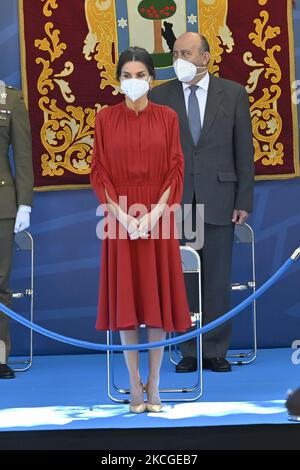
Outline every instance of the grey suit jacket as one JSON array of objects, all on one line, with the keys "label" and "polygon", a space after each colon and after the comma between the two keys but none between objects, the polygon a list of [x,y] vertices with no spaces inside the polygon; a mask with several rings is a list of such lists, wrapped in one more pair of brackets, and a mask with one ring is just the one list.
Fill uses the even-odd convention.
[{"label": "grey suit jacket", "polygon": [[[6,87],[5,104],[0,104],[0,219],[15,218],[18,205],[32,205],[33,189],[33,176],[30,126],[27,112],[22,95],[20,91],[11,87]],[[13,177],[9,161],[9,148],[12,144],[15,172],[15,176]]]},{"label": "grey suit jacket", "polygon": [[254,177],[254,153],[251,122],[248,96],[244,87],[235,82],[210,75],[210,79],[203,126],[198,144],[195,147],[189,128],[183,91],[182,83],[177,80],[171,81],[156,87],[149,93],[149,97],[153,102],[170,106],[178,113],[180,124],[181,144],[185,159],[185,177],[182,204],[191,204],[194,192],[196,196],[197,203],[204,204],[205,222],[217,225],[226,225],[231,223],[233,209],[238,209],[252,212]]}]

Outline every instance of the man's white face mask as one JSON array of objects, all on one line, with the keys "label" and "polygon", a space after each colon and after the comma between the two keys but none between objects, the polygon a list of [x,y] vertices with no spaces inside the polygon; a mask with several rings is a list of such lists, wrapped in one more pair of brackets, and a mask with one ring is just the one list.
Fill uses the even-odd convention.
[{"label": "man's white face mask", "polygon": [[137,100],[147,93],[149,90],[149,81],[150,79],[147,80],[132,78],[130,79],[125,79],[121,81],[121,88],[125,95],[129,97],[133,102]]},{"label": "man's white face mask", "polygon": [[[183,59],[177,59],[173,64],[174,69],[177,77],[179,81],[184,82],[189,82],[193,80],[197,75],[204,75],[207,69],[206,65],[202,67],[198,66],[198,67],[192,63]],[[197,69],[205,69],[201,72],[197,73]]]}]

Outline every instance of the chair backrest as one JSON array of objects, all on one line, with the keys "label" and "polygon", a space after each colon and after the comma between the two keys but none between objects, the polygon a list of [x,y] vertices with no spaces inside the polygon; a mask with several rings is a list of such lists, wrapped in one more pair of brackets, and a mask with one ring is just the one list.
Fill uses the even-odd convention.
[{"label": "chair backrest", "polygon": [[200,257],[196,250],[188,246],[180,246],[181,259],[183,272],[195,272],[200,271],[201,267],[201,264]]},{"label": "chair backrest", "polygon": [[15,235],[14,240],[17,250],[24,251],[32,251],[33,249],[33,239],[30,233],[25,231],[23,231],[16,234]]},{"label": "chair backrest", "polygon": [[241,225],[236,224],[235,226],[235,230],[234,234],[236,243],[240,243],[251,244],[254,242],[254,233],[252,228],[249,224],[245,224]]}]

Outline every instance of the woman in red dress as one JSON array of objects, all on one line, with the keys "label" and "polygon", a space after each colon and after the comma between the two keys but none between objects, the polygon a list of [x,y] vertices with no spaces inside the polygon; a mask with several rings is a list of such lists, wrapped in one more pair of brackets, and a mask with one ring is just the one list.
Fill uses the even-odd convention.
[{"label": "woman in red dress", "polygon": [[[108,230],[102,242],[102,248],[97,329],[119,330],[122,344],[138,344],[138,326],[144,324],[147,328],[148,342],[164,341],[167,332],[182,332],[190,327],[191,323],[182,270],[179,243],[174,220],[174,212],[169,208],[174,204],[180,204],[183,188],[184,159],[180,145],[178,119],[176,113],[168,107],[149,102],[147,95],[149,84],[156,78],[152,58],[144,48],[132,47],[121,54],[117,68],[117,76],[126,99],[119,104],[102,109],[97,115],[91,172],[91,184],[101,203],[105,205],[109,218],[114,221],[116,230]],[[149,349],[149,374],[146,386],[142,385],[139,372],[138,351],[125,351],[124,355],[130,378],[130,411],[137,413],[145,411],[160,411],[162,407],[159,395],[159,378],[164,348]],[[147,403],[144,403],[143,391],[147,391]],[[167,225],[169,221],[169,230],[163,230]]]}]

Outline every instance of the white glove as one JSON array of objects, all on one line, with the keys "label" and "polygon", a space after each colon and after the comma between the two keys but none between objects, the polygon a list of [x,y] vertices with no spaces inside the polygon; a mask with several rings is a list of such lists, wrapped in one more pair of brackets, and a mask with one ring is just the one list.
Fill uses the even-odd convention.
[{"label": "white glove", "polygon": [[16,216],[14,231],[14,233],[18,233],[22,231],[27,229],[30,225],[30,217],[31,207],[29,206],[23,205],[19,205],[18,210]]}]

